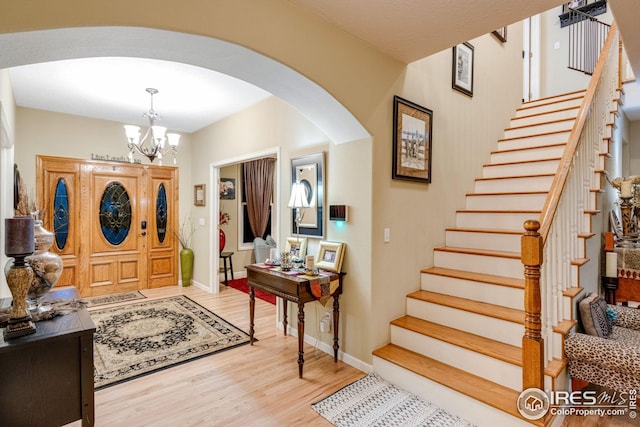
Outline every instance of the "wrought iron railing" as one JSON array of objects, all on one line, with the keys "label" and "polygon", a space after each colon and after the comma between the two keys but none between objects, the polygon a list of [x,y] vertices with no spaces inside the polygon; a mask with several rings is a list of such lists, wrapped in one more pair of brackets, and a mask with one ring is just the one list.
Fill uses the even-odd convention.
[{"label": "wrought iron railing", "polygon": [[610,29],[610,25],[600,21],[588,14],[576,9],[571,9],[570,13],[583,19],[575,21],[569,28],[569,59],[568,68],[586,73],[592,75]]}]

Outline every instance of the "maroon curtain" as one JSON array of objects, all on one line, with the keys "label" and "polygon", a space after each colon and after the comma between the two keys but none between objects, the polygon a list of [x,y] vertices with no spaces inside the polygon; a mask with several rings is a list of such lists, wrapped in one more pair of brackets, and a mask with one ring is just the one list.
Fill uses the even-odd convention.
[{"label": "maroon curtain", "polygon": [[248,162],[244,164],[244,177],[248,216],[251,229],[254,237],[262,237],[265,232],[268,223],[270,206],[273,190],[275,166],[276,162],[275,159],[265,158]]}]

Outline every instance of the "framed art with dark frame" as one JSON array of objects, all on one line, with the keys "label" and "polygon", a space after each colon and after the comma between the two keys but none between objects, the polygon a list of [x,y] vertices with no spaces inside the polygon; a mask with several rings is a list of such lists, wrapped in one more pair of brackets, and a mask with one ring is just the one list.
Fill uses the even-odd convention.
[{"label": "framed art with dark frame", "polygon": [[[324,152],[291,159],[291,182],[292,186],[298,178],[306,188],[308,200],[310,207],[306,208],[301,208],[301,219],[299,227],[299,235],[302,236],[320,238],[324,237],[324,214],[323,210],[324,204]],[[292,209],[292,234],[297,234],[295,220],[296,214],[295,209]]]},{"label": "framed art with dark frame", "polygon": [[493,31],[491,34],[504,44],[507,40],[507,26],[503,27]]},{"label": "framed art with dark frame", "polygon": [[472,97],[473,95],[474,48],[469,42],[465,42],[453,47],[452,74],[452,88]]},{"label": "framed art with dark frame", "polygon": [[400,97],[394,95],[393,116],[393,154],[392,179],[405,180],[427,183],[431,183],[431,167],[432,127],[433,115],[432,111]]}]

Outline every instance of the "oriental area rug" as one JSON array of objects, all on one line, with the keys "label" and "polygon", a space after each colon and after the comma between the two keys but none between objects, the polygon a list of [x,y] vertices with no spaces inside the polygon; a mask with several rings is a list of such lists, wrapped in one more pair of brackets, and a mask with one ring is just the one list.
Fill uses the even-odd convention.
[{"label": "oriental area rug", "polygon": [[248,334],[218,316],[185,296],[172,297],[127,304],[113,307],[91,310],[90,314],[96,325],[96,332],[94,336],[94,382],[96,390],[202,357],[250,343]]},{"label": "oriental area rug", "polygon": [[472,427],[470,423],[385,381],[373,373],[345,387],[326,398],[312,405],[314,410],[337,427],[407,427],[411,426]]}]

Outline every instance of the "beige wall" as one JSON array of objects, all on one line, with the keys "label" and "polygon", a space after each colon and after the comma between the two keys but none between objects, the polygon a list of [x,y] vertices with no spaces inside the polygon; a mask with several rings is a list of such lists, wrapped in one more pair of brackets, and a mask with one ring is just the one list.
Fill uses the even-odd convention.
[{"label": "beige wall", "polygon": [[[453,225],[455,209],[464,207],[464,193],[469,190],[521,97],[521,24],[509,26],[509,41],[503,45],[489,34],[471,41],[475,48],[475,80],[474,97],[470,98],[451,89],[451,49],[407,66],[376,51],[360,40],[314,17],[306,15],[286,1],[268,0],[257,2],[181,2],[178,9],[173,2],[154,2],[154,14],[147,13],[147,2],[114,1],[97,13],[92,5],[63,0],[54,4],[13,3],[12,17],[0,14],[0,32],[91,25],[118,25],[145,26],[213,37],[239,44],[287,65],[318,84],[331,94],[360,121],[371,135],[371,139],[335,146],[316,128],[300,119],[287,104],[272,99],[193,135],[190,180],[180,180],[191,202],[192,183],[209,182],[210,164],[273,147],[281,147],[279,240],[290,231],[289,212],[285,207],[290,177],[288,165],[290,158],[325,150],[327,170],[327,203],[344,203],[350,206],[351,219],[342,230],[327,223],[327,239],[347,242],[345,295],[342,299],[341,348],[350,357],[370,364],[372,350],[388,341],[389,321],[405,312],[405,294],[419,287],[419,270],[432,264],[433,248],[444,243],[444,227]],[[397,94],[434,111],[432,183],[427,185],[391,180],[392,97]],[[197,261],[199,254],[209,254],[209,233],[196,233],[194,248],[196,255],[194,279],[205,283],[211,280],[206,262]],[[83,132],[82,140],[86,145],[95,140],[108,142],[104,133],[90,134]],[[194,217],[212,218],[206,208],[189,208]],[[391,229],[391,242],[382,243],[383,228]],[[45,139],[36,141],[41,146],[52,140],[48,134]],[[113,130],[112,144],[121,139]]]}]

